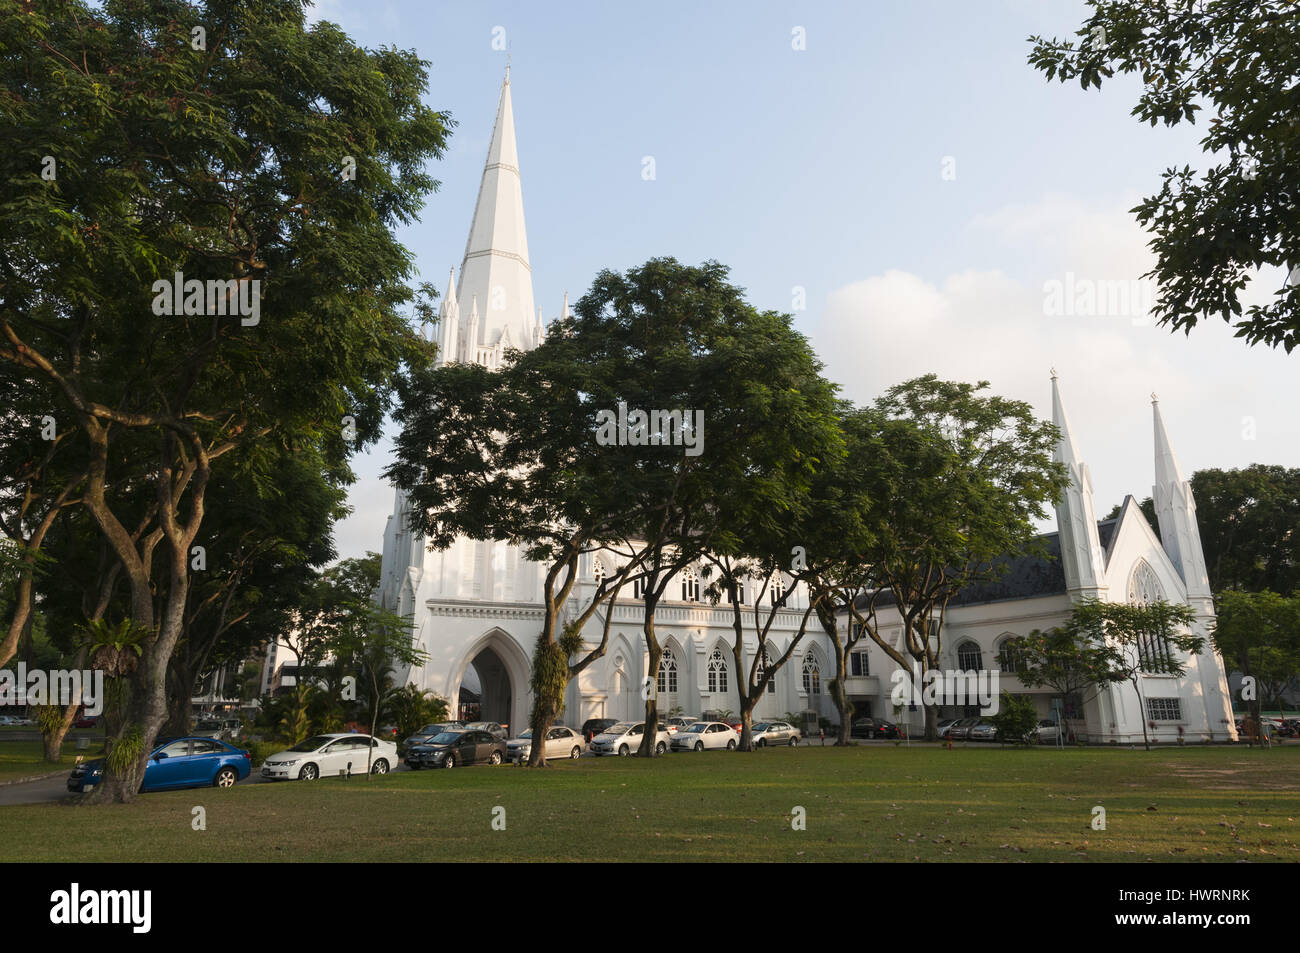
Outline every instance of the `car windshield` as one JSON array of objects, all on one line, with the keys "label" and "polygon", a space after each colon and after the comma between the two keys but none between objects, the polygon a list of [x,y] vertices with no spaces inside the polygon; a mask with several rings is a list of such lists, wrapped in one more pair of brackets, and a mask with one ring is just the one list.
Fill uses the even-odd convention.
[{"label": "car windshield", "polygon": [[765,723],[761,723],[753,726],[752,730],[756,732],[759,731],[763,731],[767,730],[770,726]]},{"label": "car windshield", "polygon": [[704,731],[707,726],[703,723],[697,723],[688,727],[685,731],[692,733],[700,733]]},{"label": "car windshield", "polygon": [[522,733],[519,737],[522,739],[531,739],[532,735],[531,728]]},{"label": "car windshield", "polygon": [[290,752],[310,752],[316,750],[333,739],[328,736],[316,736],[307,739],[288,749]]},{"label": "car windshield", "polygon": [[444,731],[436,735],[430,740],[433,745],[443,745],[450,744],[456,741],[464,733],[456,731]]},{"label": "car windshield", "polygon": [[437,724],[431,724],[423,727],[417,734],[423,734],[425,735],[434,734],[445,730],[443,725]]},{"label": "car windshield", "polygon": [[614,734],[623,734],[630,730],[633,726],[632,723],[618,723],[604,729],[603,733]]}]

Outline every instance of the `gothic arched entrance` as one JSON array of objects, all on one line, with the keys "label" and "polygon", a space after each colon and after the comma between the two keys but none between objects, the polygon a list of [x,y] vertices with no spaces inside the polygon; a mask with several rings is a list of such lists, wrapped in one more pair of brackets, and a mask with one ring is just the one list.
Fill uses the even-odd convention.
[{"label": "gothic arched entrance", "polygon": [[501,629],[494,629],[471,647],[449,686],[449,698],[457,701],[452,717],[495,722],[509,726],[513,735],[524,729],[528,716],[528,694],[529,670],[528,661],[518,643]]}]

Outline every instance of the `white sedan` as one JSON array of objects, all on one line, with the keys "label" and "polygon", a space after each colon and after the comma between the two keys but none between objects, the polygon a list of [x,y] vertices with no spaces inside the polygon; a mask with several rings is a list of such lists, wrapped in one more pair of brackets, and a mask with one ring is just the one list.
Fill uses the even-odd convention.
[{"label": "white sedan", "polygon": [[[578,732],[565,726],[553,726],[546,731],[545,758],[549,759],[564,758],[576,759],[580,757],[584,746],[583,736]],[[531,753],[532,741],[532,730],[528,729],[518,738],[507,741],[508,758],[513,761],[529,759]]]},{"label": "white sedan", "polygon": [[673,735],[671,743],[673,750],[688,750],[699,751],[707,749],[721,749],[734,750],[739,742],[739,737],[735,730],[729,726],[718,722],[697,722]]},{"label": "white sedan", "polygon": [[[615,754],[626,757],[639,750],[644,733],[644,723],[620,722],[608,728],[594,738],[590,746],[592,753],[598,756]],[[656,733],[655,754],[663,754],[668,750],[670,735],[664,728],[659,727]]]},{"label": "white sedan", "polygon": [[275,780],[315,780],[320,777],[347,773],[352,774],[365,773],[369,754],[370,772],[374,774],[385,774],[399,762],[396,747],[393,743],[356,733],[315,735],[286,750],[267,757],[263,763],[261,773],[263,778]]}]

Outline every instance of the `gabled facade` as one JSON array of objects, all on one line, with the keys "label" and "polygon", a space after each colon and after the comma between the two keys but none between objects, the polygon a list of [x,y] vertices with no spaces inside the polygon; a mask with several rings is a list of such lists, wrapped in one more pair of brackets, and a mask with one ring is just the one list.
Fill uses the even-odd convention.
[{"label": "gabled facade", "polygon": [[[972,587],[950,603],[943,627],[940,669],[998,671],[1001,689],[1032,697],[1041,716],[1049,717],[1053,707],[1060,707],[1091,742],[1129,744],[1143,741],[1143,719],[1152,740],[1166,742],[1228,741],[1236,738],[1225,667],[1208,639],[1214,616],[1190,484],[1182,478],[1158,406],[1154,401],[1155,499],[1160,532],[1151,526],[1132,496],[1126,498],[1116,518],[1099,522],[1095,516],[1090,473],[1075,443],[1055,372],[1051,377],[1053,420],[1061,435],[1053,458],[1066,466],[1071,482],[1056,507],[1058,531],[1042,538],[1049,558],[1023,557],[1007,561],[1006,572],[998,581]],[[1142,707],[1131,684],[1109,687],[1096,696],[1077,700],[1054,698],[1052,690],[1027,688],[1015,674],[1015,657],[1008,645],[1017,637],[1063,624],[1075,602],[1090,600],[1147,603],[1161,600],[1190,606],[1195,614],[1192,631],[1207,638],[1202,652],[1184,658],[1185,675],[1142,674],[1140,681]],[[895,664],[877,645],[864,641],[869,670],[885,674],[883,690],[871,695],[852,678],[845,683],[851,698],[878,716],[893,717],[888,695]],[[901,649],[902,627],[895,611],[888,610],[882,632]],[[897,717],[919,731],[924,725],[921,711],[900,711]],[[947,716],[979,714],[977,707],[942,708]]]}]

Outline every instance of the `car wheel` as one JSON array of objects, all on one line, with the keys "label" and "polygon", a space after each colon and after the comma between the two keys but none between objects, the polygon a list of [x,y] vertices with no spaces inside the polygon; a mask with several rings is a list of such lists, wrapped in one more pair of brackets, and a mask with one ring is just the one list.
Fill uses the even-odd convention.
[{"label": "car wheel", "polygon": [[666,744],[661,741],[656,744],[656,754],[662,755],[666,752],[667,748]]},{"label": "car wheel", "polygon": [[765,746],[765,739],[758,739],[755,743],[755,748],[761,748]]},{"label": "car wheel", "polygon": [[313,763],[309,763],[300,768],[299,780],[312,781],[316,780],[319,775],[318,767]]},{"label": "car wheel", "polygon": [[788,743],[790,747],[796,747],[798,743],[798,739],[794,737],[791,737]]},{"label": "car wheel", "polygon": [[697,741],[695,745],[694,750],[698,752],[702,751],[704,747],[701,741]]},{"label": "car wheel", "polygon": [[492,765],[499,765],[502,761],[502,757],[499,751],[493,751],[489,758],[489,763]]},{"label": "car wheel", "polygon": [[626,758],[629,754],[629,749],[628,745],[624,744],[619,749],[619,755]]},{"label": "car wheel", "polygon": [[380,759],[372,764],[371,771],[372,774],[382,775],[388,773],[389,765],[385,759]]},{"label": "car wheel", "polygon": [[727,742],[727,750],[732,751],[737,747],[737,742],[733,739]]},{"label": "car wheel", "polygon": [[444,760],[444,767],[449,769],[455,767],[456,763],[454,755],[449,753],[446,756]]},{"label": "car wheel", "polygon": [[571,751],[570,757],[575,760],[580,758],[581,754],[581,748],[575,745]]},{"label": "car wheel", "polygon": [[238,781],[238,775],[235,769],[228,767],[223,767],[217,774],[214,780],[214,786],[225,788],[231,787]]}]

